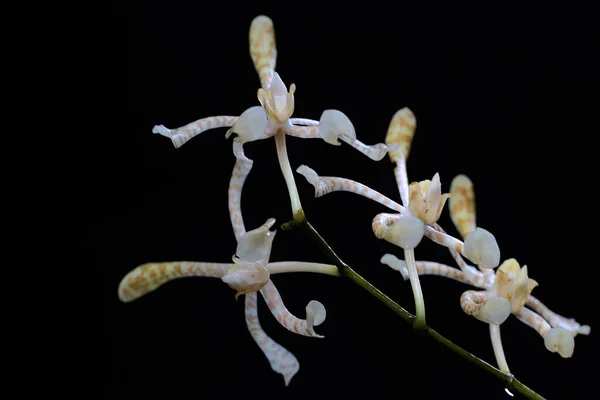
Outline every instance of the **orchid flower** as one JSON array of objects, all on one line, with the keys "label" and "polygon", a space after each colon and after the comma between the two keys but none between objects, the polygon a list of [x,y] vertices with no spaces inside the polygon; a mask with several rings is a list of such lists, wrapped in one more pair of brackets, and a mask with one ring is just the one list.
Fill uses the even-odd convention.
[{"label": "orchid flower", "polygon": [[313,329],[324,322],[326,315],[325,307],[318,301],[310,301],[306,307],[306,319],[300,319],[290,313],[285,306],[281,297],[270,277],[275,274],[294,272],[308,272],[339,276],[338,268],[334,265],[295,261],[279,262],[270,262],[271,247],[277,231],[270,231],[276,220],[271,218],[258,228],[246,232],[241,210],[241,195],[242,189],[253,162],[245,156],[241,143],[236,139],[234,143],[234,151],[236,162],[230,183],[228,204],[232,225],[237,242],[237,247],[232,259],[233,263],[179,262],[150,263],[139,266],[126,275],[122,280],[118,290],[119,298],[124,302],[129,302],[155,290],[164,284],[174,279],[184,277],[212,277],[219,278],[236,291],[234,298],[245,295],[245,310],[247,326],[253,338],[265,355],[274,371],[283,375],[286,386],[299,369],[299,363],[296,357],[266,334],[259,323],[257,309],[257,292],[261,293],[273,315],[282,326],[295,333],[311,337],[324,338]]},{"label": "orchid flower", "polygon": [[310,272],[338,276],[337,268],[333,265],[294,261],[270,262],[271,245],[276,233],[269,230],[275,222],[271,217],[261,226],[253,230],[239,235],[237,247],[232,263],[191,262],[187,261],[154,263],[140,265],[127,274],[122,280],[118,289],[119,298],[124,302],[131,302],[155,290],[174,279],[186,277],[206,277],[219,278],[236,291],[235,298],[245,293],[245,311],[248,330],[267,358],[273,371],[283,374],[286,386],[299,369],[299,363],[294,355],[266,335],[259,323],[257,311],[257,292],[261,293],[273,315],[282,326],[291,331],[300,335],[319,338],[324,337],[313,330],[325,321],[326,314],[324,306],[318,301],[310,301],[306,307],[306,319],[301,319],[291,314],[286,307],[271,277],[276,274],[295,272]]},{"label": "orchid flower", "polygon": [[[408,184],[406,165],[416,125],[414,114],[406,107],[396,113],[392,119],[385,141],[388,147],[397,146],[388,154],[396,166],[394,170],[402,205],[367,186],[352,180],[336,177],[321,177],[312,169],[304,165],[296,170],[315,187],[315,198],[336,191],[349,191],[372,199],[397,213],[379,213],[373,220],[372,226],[375,236],[404,248],[405,259],[401,260],[391,254],[385,254],[380,262],[400,272],[405,280],[410,280],[415,298],[418,318],[419,312],[424,313],[418,275],[439,275],[471,285],[484,290],[464,292],[460,299],[461,308],[469,315],[489,324],[492,343],[499,367],[505,372],[509,372],[502,347],[499,326],[512,314],[535,330],[544,338],[546,348],[565,357],[570,357],[574,348],[573,337],[579,334],[590,334],[590,327],[552,312],[538,300],[530,295],[537,282],[529,278],[526,266],[520,267],[515,259],[507,259],[500,266],[500,250],[493,234],[476,225],[474,191],[470,179],[464,175],[459,175],[452,180],[450,194],[442,194],[438,173],[431,181],[424,181]],[[415,260],[412,251],[423,235],[437,243],[447,247],[460,269],[434,262]],[[447,234],[437,223],[444,204],[448,198],[451,219],[464,242]],[[463,256],[476,264],[477,268],[466,263]],[[499,266],[497,273],[492,270]]]},{"label": "orchid flower", "polygon": [[175,129],[169,129],[162,125],[154,126],[153,132],[170,138],[177,149],[202,132],[212,129],[228,127],[225,138],[229,138],[233,134],[237,134],[237,144],[266,139],[275,135],[277,153],[290,197],[293,214],[301,209],[301,204],[288,158],[284,135],[289,135],[304,138],[320,138],[333,145],[339,145],[338,139],[342,140],[375,161],[382,160],[388,150],[386,145],[382,143],[371,146],[366,145],[357,140],[354,126],[346,115],[338,110],[325,110],[318,121],[305,118],[292,118],[294,110],[296,85],[292,83],[288,88],[275,70],[277,55],[277,50],[273,22],[269,17],[262,15],[253,19],[250,26],[249,35],[250,55],[254,66],[260,78],[261,86],[258,90],[257,97],[260,104],[247,109],[238,116],[218,116],[203,118]]},{"label": "orchid flower", "polygon": [[[472,280],[476,282],[488,279],[486,274],[465,263],[460,255],[481,254],[488,257],[478,257],[486,261],[485,266],[489,266],[489,254],[492,253],[492,262],[495,256],[493,244],[486,240],[473,241],[467,246],[461,241],[446,234],[437,223],[449,194],[442,194],[439,174],[435,174],[433,179],[408,184],[406,165],[416,127],[416,119],[413,112],[408,108],[402,108],[395,113],[390,123],[385,140],[389,150],[390,159],[396,165],[394,172],[402,205],[363,184],[348,179],[335,177],[321,177],[312,169],[304,165],[297,169],[315,188],[315,197],[319,197],[331,192],[340,190],[352,192],[367,197],[388,207],[397,213],[382,213],[375,216],[372,223],[372,228],[377,238],[385,240],[403,248],[415,300],[417,325],[425,325],[424,304],[414,256],[414,249],[423,235],[434,241],[447,247],[465,274]],[[400,241],[401,238],[411,239],[410,243]]]},{"label": "orchid flower", "polygon": [[[469,315],[489,324],[492,344],[499,368],[506,373],[510,373],[503,350],[499,326],[512,314],[527,325],[537,331],[544,340],[544,344],[549,351],[558,353],[565,358],[571,357],[574,350],[574,337],[578,334],[588,335],[591,331],[590,326],[578,324],[574,319],[568,319],[551,311],[530,293],[539,284],[528,276],[528,269],[526,265],[521,267],[516,259],[508,258],[500,265],[495,274],[488,275],[485,280],[472,281],[462,270],[434,262],[417,261],[417,268],[419,275],[440,275],[482,289],[478,291],[470,290],[463,293],[460,299],[461,308]],[[467,176],[462,174],[455,177],[451,184],[449,209],[452,221],[460,235],[466,240],[477,231],[475,208],[475,196],[472,182]],[[381,261],[400,272],[405,280],[409,279],[409,273],[405,262],[387,253]]]}]

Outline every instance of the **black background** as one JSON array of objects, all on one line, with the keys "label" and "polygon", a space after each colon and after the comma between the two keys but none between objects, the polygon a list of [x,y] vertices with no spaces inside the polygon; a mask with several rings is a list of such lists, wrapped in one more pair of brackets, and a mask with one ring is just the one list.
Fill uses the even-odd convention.
[{"label": "black background", "polygon": [[[253,17],[264,13],[274,20],[278,50],[277,70],[286,84],[297,84],[295,116],[318,119],[324,109],[340,109],[352,119],[359,139],[368,144],[383,142],[392,114],[407,106],[417,115],[417,129],[408,165],[409,180],[429,179],[439,171],[446,192],[454,175],[465,172],[475,183],[478,223],[495,234],[504,258],[515,257],[540,284],[532,293],[556,312],[593,326],[592,336],[577,336],[574,356],[569,361],[547,351],[539,335],[512,316],[501,328],[510,370],[523,382],[549,399],[582,397],[593,391],[592,374],[598,353],[595,285],[595,162],[592,87],[597,81],[590,26],[567,14],[544,15],[544,9],[528,15],[517,9],[413,9],[405,4],[334,8],[295,2],[274,7],[197,2],[157,1],[113,6],[115,80],[109,153],[104,154],[103,189],[97,193],[98,206],[89,229],[97,265],[104,279],[105,399],[291,398],[331,398],[357,395],[375,398],[509,398],[499,381],[430,339],[416,334],[405,322],[351,282],[316,275],[280,275],[273,278],[289,310],[302,318],[306,303],[315,298],[327,306],[327,321],[316,329],[325,339],[305,338],[284,330],[259,301],[260,321],[266,333],[297,356],[301,368],[287,389],[247,332],[242,301],[234,302],[233,291],[217,279],[181,279],[129,304],[119,303],[116,286],[126,273],[144,262],[178,260],[228,262],[236,247],[227,211],[227,188],[234,161],[230,140],[224,140],[225,129],[207,131],[176,150],[168,139],[150,132],[157,123],[173,129],[209,115],[237,115],[257,102],[258,79],[248,52],[248,28]],[[386,208],[358,195],[340,191],[315,200],[312,187],[300,175],[295,176],[306,215],[343,260],[408,310],[414,310],[410,284],[378,261],[385,252],[403,255],[389,243],[375,239],[370,228],[372,217]],[[287,138],[292,169],[305,163],[322,175],[347,177],[361,182],[399,201],[391,161],[374,162],[347,145],[334,147],[322,141]],[[495,365],[487,326],[461,312],[458,299],[467,286],[441,277],[422,277],[428,323],[455,343]],[[288,193],[277,161],[273,139],[246,144],[245,151],[255,164],[243,190],[242,209],[247,230],[274,216],[279,224],[291,218]],[[325,256],[302,232],[296,230],[277,233],[270,261],[296,260],[326,262]],[[425,239],[416,251],[417,259],[454,263],[446,251]],[[456,236],[446,209],[438,222]]]}]

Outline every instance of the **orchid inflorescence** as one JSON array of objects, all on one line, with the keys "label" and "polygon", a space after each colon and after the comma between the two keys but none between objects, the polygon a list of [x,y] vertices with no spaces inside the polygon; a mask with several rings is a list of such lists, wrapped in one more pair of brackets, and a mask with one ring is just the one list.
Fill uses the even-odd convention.
[{"label": "orchid inflorescence", "polygon": [[[257,95],[260,105],[250,107],[237,116],[218,116],[203,118],[176,129],[169,129],[161,125],[155,126],[153,132],[170,138],[177,149],[199,134],[210,129],[227,128],[226,140],[234,134],[233,153],[236,159],[228,189],[228,208],[237,246],[231,263],[197,262],[183,261],[142,264],[123,277],[118,289],[119,298],[124,302],[132,301],[177,278],[188,277],[208,277],[219,278],[236,292],[234,298],[245,295],[245,316],[248,330],[267,358],[273,370],[283,375],[286,386],[299,369],[299,363],[295,356],[268,336],[259,323],[257,310],[258,292],[262,295],[273,315],[282,326],[295,333],[310,337],[323,338],[314,328],[324,322],[327,313],[322,303],[312,300],[306,307],[306,319],[300,319],[288,311],[272,279],[272,275],[295,272],[308,272],[339,276],[339,269],[335,265],[296,261],[270,262],[271,247],[277,231],[271,230],[276,220],[269,217],[262,226],[246,232],[241,209],[242,189],[254,162],[244,155],[243,144],[274,137],[280,166],[288,189],[293,213],[303,212],[286,148],[285,135],[303,138],[320,138],[332,145],[340,145],[341,140],[377,162],[388,154],[395,166],[394,171],[402,205],[357,181],[336,177],[321,177],[305,164],[296,169],[315,187],[316,198],[335,191],[349,191],[372,199],[390,208],[395,213],[380,213],[373,218],[372,229],[376,237],[402,248],[404,256],[403,261],[392,254],[384,254],[380,262],[400,272],[404,280],[410,280],[415,300],[416,314],[415,326],[425,326],[425,306],[418,275],[437,275],[453,279],[481,289],[465,291],[460,298],[460,305],[464,312],[488,324],[499,368],[504,372],[510,373],[502,350],[499,326],[512,314],[543,336],[546,348],[568,359],[573,353],[575,335],[590,333],[590,328],[552,312],[530,293],[538,283],[528,277],[527,266],[521,267],[515,259],[507,259],[501,263],[500,250],[493,234],[476,225],[474,186],[466,175],[458,175],[452,181],[449,193],[442,193],[441,177],[436,173],[432,179],[409,183],[406,165],[416,127],[416,118],[410,109],[402,108],[392,118],[384,143],[367,145],[358,140],[353,124],[345,114],[338,110],[325,110],[318,121],[304,118],[293,118],[295,85],[286,86],[275,69],[277,53],[273,23],[267,16],[258,16],[251,22],[249,36],[251,58],[261,82]],[[428,261],[420,261],[415,258],[415,251],[424,236],[448,249],[459,268]],[[450,216],[463,241],[446,233],[437,223],[447,202]],[[465,258],[475,265],[468,265]]]}]

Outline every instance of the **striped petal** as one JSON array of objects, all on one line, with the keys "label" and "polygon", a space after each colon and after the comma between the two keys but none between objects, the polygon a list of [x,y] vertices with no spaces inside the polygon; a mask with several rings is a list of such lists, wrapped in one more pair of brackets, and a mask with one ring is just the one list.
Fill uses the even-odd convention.
[{"label": "striped petal", "polygon": [[460,174],[455,177],[451,182],[450,191],[449,208],[451,219],[453,223],[463,239],[467,237],[476,227],[476,218],[475,195],[472,181],[466,175]]},{"label": "striped petal", "polygon": [[306,319],[300,319],[293,315],[289,311],[285,306],[279,293],[272,281],[269,281],[260,291],[265,299],[270,310],[273,315],[281,325],[292,332],[305,336],[323,338],[324,336],[317,334],[314,330],[314,326],[320,325],[326,319],[326,311],[323,305],[319,302],[314,300],[308,303],[306,307]]},{"label": "striped petal", "polygon": [[466,291],[461,295],[460,302],[461,307],[466,314],[471,315],[480,320],[489,324],[498,325],[502,324],[510,315],[510,302],[505,298],[497,296],[493,296],[491,292],[483,291]]},{"label": "striped petal", "polygon": [[276,65],[277,53],[274,28],[272,20],[268,16],[261,15],[254,18],[250,26],[249,36],[250,54],[254,66],[260,78],[262,89],[269,90]]},{"label": "striped petal", "polygon": [[405,161],[408,158],[415,130],[416,130],[416,119],[412,111],[408,108],[402,108],[394,114],[387,131],[385,142],[387,146],[395,145],[398,147],[393,151],[390,149],[389,155],[392,162],[397,163],[400,157],[403,157]]},{"label": "striped petal", "polygon": [[175,148],[179,148],[190,140],[204,131],[224,127],[230,127],[238,121],[238,117],[234,116],[216,116],[214,117],[203,118],[176,129],[171,129],[167,128],[163,125],[157,125],[153,127],[152,132],[170,138]]},{"label": "striped petal", "polygon": [[149,263],[138,266],[126,275],[120,283],[118,290],[118,294],[121,301],[126,302],[132,301],[146,294],[155,290],[164,284],[174,279],[185,277],[207,277],[222,278],[233,264],[193,262],[166,262],[164,263]]},{"label": "striped petal", "polygon": [[247,327],[254,340],[267,358],[273,371],[283,375],[286,387],[299,369],[299,363],[296,357],[290,352],[272,339],[265,333],[260,324],[258,319],[257,304],[257,292],[252,292],[245,295],[245,316]]}]

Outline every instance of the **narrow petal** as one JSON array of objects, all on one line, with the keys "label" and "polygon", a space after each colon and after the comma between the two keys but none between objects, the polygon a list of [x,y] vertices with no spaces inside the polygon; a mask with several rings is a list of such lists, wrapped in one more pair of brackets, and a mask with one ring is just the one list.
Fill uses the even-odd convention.
[{"label": "narrow petal", "polygon": [[268,230],[275,224],[275,218],[270,218],[261,226],[242,235],[238,239],[238,243],[236,251],[236,256],[245,261],[252,262],[257,262],[266,265],[268,262],[270,255],[273,241],[277,231],[272,231]]},{"label": "narrow petal", "polygon": [[409,186],[409,201],[407,207],[412,215],[421,219],[424,220],[426,219],[426,215],[427,203],[422,191],[421,190],[421,185],[417,182],[412,182]]},{"label": "narrow petal", "polygon": [[237,239],[246,232],[241,211],[241,202],[242,190],[246,179],[253,165],[253,161],[247,158],[244,153],[242,144],[236,138],[233,142],[233,151],[236,158],[236,162],[230,180],[228,191],[228,206],[232,225],[235,237]]},{"label": "narrow petal", "polygon": [[395,151],[390,151],[389,155],[392,162],[397,162],[398,158],[402,155],[406,161],[410,152],[411,145],[416,127],[416,119],[412,111],[408,108],[402,108],[394,114],[387,131],[385,142],[388,146],[394,144],[398,146]]},{"label": "narrow petal", "polygon": [[[486,288],[483,277],[479,277],[476,279],[468,279],[466,274],[459,269],[436,262],[426,261],[416,261],[418,275],[434,275],[447,278],[466,284],[472,285],[483,289]],[[390,254],[386,254],[381,258],[381,263],[388,265],[393,269],[397,270],[401,273],[404,280],[408,280],[409,279],[407,267],[405,262]]]},{"label": "narrow petal", "polygon": [[500,325],[510,316],[510,302],[505,298],[497,296],[493,296],[490,292],[484,291],[474,291],[470,290],[465,292],[461,295],[460,302],[461,307],[466,314],[471,315],[480,320],[489,324]]},{"label": "narrow petal", "polygon": [[204,118],[175,129],[169,129],[162,125],[155,125],[151,132],[170,138],[175,148],[178,148],[199,134],[207,130],[224,127],[232,127],[237,121],[239,117],[233,116],[217,116]]},{"label": "narrow petal", "polygon": [[269,337],[264,331],[259,323],[257,309],[257,292],[252,292],[245,295],[245,318],[248,329],[255,341],[267,358],[273,371],[283,375],[286,387],[288,386],[292,378],[299,371],[299,363],[297,359],[293,354]]},{"label": "narrow petal", "polygon": [[522,308],[519,312],[515,313],[515,316],[520,320],[538,332],[543,338],[551,328],[547,321],[538,314],[526,308]]},{"label": "narrow petal", "polygon": [[270,86],[276,65],[277,53],[274,28],[272,20],[266,16],[262,15],[254,18],[251,24],[249,33],[250,55],[254,66],[260,78],[262,88],[268,90]]},{"label": "narrow petal", "polygon": [[439,208],[442,196],[441,191],[441,185],[440,178],[438,173],[436,173],[428,186],[427,191],[425,197],[427,205],[426,206],[426,221],[433,221],[432,224],[438,220],[438,211],[442,212]]},{"label": "narrow petal", "polygon": [[530,295],[526,301],[526,305],[531,308],[549,322],[552,327],[560,327],[568,330],[575,336],[578,334],[589,335],[591,331],[590,325],[581,325],[573,319],[562,316],[552,311],[538,299]]},{"label": "narrow petal", "polygon": [[338,110],[332,110],[330,109],[323,112],[320,119],[320,123],[318,129],[321,136],[327,143],[334,145],[338,145],[342,144],[337,140],[341,135],[345,135],[350,138],[356,138],[356,135],[354,127],[350,120],[345,114]]},{"label": "narrow petal", "polygon": [[264,298],[272,314],[282,326],[291,331],[298,334],[311,337],[323,338],[324,336],[317,334],[314,330],[314,326],[317,326],[325,320],[326,312],[322,304],[316,301],[312,301],[306,306],[307,316],[306,320],[300,319],[291,314],[285,306],[279,293],[272,281],[269,281],[260,291]]},{"label": "narrow petal", "polygon": [[132,301],[146,294],[155,290],[164,284],[174,279],[185,277],[207,277],[222,278],[233,264],[217,263],[189,262],[167,262],[163,263],[149,263],[138,266],[127,274],[120,283],[118,290],[118,294],[121,301],[126,302]]},{"label": "narrow petal", "polygon": [[409,205],[410,196],[410,192],[407,174],[406,163],[406,158],[402,154],[395,159],[396,165],[394,169],[394,174],[401,199],[403,205],[406,207]]},{"label": "narrow petal", "polygon": [[401,212],[405,210],[401,205],[367,186],[349,179],[333,177],[321,177],[312,169],[305,165],[301,165],[296,171],[305,177],[309,183],[315,187],[315,197],[319,197],[335,191],[346,191],[361,195],[377,202],[395,211]]},{"label": "narrow petal", "polygon": [[286,105],[287,96],[288,92],[287,88],[277,72],[275,72],[272,79],[270,88],[270,92],[274,102],[275,110],[282,110]]},{"label": "narrow petal", "polygon": [[318,125],[319,121],[311,119],[301,118],[290,118],[290,123],[294,125],[314,126]]},{"label": "narrow petal", "polygon": [[268,120],[264,108],[260,106],[254,106],[244,111],[236,122],[226,133],[226,139],[233,133],[237,134],[239,142],[242,143],[265,139],[273,135],[267,132]]},{"label": "narrow petal", "polygon": [[318,125],[302,126],[290,125],[285,131],[285,133],[291,136],[307,139],[305,138],[321,138],[321,136],[318,129]]},{"label": "narrow petal", "polygon": [[451,182],[450,191],[449,208],[451,220],[463,239],[467,237],[476,227],[476,216],[475,197],[473,183],[466,175],[460,174],[455,177]]},{"label": "narrow petal", "polygon": [[361,142],[354,137],[350,137],[346,135],[341,135],[339,138],[354,148],[367,156],[371,159],[375,161],[379,161],[384,158],[388,150],[387,146],[383,143],[379,143],[375,145],[366,145]]}]

